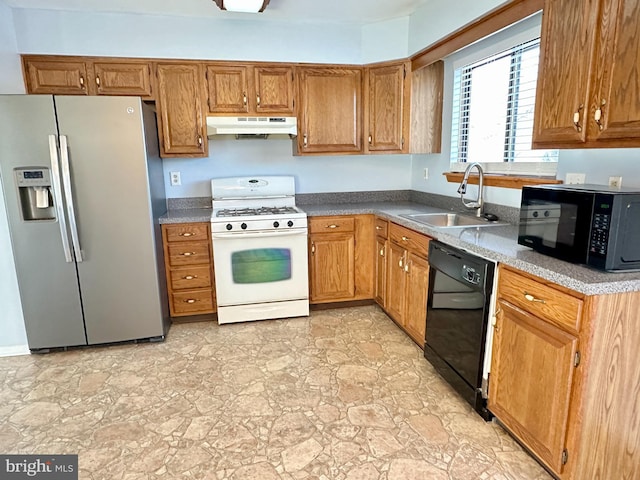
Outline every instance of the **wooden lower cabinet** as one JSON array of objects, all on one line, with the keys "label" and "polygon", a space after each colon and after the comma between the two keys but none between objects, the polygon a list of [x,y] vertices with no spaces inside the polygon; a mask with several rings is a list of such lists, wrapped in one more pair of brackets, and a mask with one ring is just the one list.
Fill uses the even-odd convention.
[{"label": "wooden lower cabinet", "polygon": [[216,312],[215,301],[215,294],[210,231],[210,223],[201,223],[167,224],[162,226],[166,273],[170,312],[172,317],[178,317],[203,314],[210,314]]},{"label": "wooden lower cabinet", "polygon": [[640,478],[640,454],[637,447],[640,433],[640,424],[634,420],[639,414],[637,397],[640,390],[637,348],[640,338],[637,320],[640,307],[640,292],[587,296],[505,266],[499,266],[497,302],[489,391],[488,408],[506,428],[561,480],[608,479],[625,479]]},{"label": "wooden lower cabinet", "polygon": [[310,303],[326,303],[368,299],[373,298],[374,280],[373,250],[375,246],[373,239],[373,215],[346,216],[322,216],[309,218],[309,255]]},{"label": "wooden lower cabinet", "polygon": [[386,300],[383,307],[392,319],[420,346],[424,347],[425,338],[427,298],[429,275],[429,266],[427,260],[429,237],[390,222],[386,270]]}]

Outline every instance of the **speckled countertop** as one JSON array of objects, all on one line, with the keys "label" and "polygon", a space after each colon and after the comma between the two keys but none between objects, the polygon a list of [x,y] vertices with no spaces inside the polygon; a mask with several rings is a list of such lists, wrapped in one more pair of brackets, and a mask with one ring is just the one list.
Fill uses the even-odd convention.
[{"label": "speckled countertop", "polygon": [[[363,202],[357,203],[315,205],[299,205],[309,216],[332,215],[374,214],[430,236],[450,245],[511,266],[587,295],[640,291],[640,272],[632,273],[606,273],[585,267],[564,262],[538,253],[517,243],[517,227],[513,225],[446,229],[431,227],[400,216],[409,214],[442,212],[444,210],[412,202]],[[171,210],[160,219],[160,223],[204,222],[210,220],[211,209],[195,208]]]}]

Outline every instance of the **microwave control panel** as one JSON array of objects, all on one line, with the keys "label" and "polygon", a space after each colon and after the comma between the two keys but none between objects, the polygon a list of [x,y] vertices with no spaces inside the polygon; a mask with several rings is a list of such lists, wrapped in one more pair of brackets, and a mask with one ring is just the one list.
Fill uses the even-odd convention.
[{"label": "microwave control panel", "polygon": [[604,257],[606,254],[610,231],[613,202],[613,198],[609,195],[596,195],[594,204],[590,242],[589,247],[589,251],[590,255],[599,255]]}]

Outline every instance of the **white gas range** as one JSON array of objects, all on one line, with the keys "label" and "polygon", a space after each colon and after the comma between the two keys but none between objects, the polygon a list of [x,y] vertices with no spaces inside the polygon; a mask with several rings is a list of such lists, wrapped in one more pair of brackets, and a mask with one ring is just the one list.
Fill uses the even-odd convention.
[{"label": "white gas range", "polygon": [[305,316],[309,314],[308,292],[307,215],[295,205],[295,182],[292,176],[266,176],[262,177],[237,177],[212,179],[212,211],[211,224],[218,310],[218,320],[220,324],[288,317]]}]

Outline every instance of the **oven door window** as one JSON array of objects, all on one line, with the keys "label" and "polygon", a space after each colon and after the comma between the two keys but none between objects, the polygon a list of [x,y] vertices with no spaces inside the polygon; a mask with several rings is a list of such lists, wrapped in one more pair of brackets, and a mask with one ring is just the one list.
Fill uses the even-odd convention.
[{"label": "oven door window", "polygon": [[292,273],[291,254],[291,250],[286,248],[260,248],[255,249],[240,251],[232,253],[231,258],[232,277],[235,284],[256,284],[276,282],[290,279]]}]

